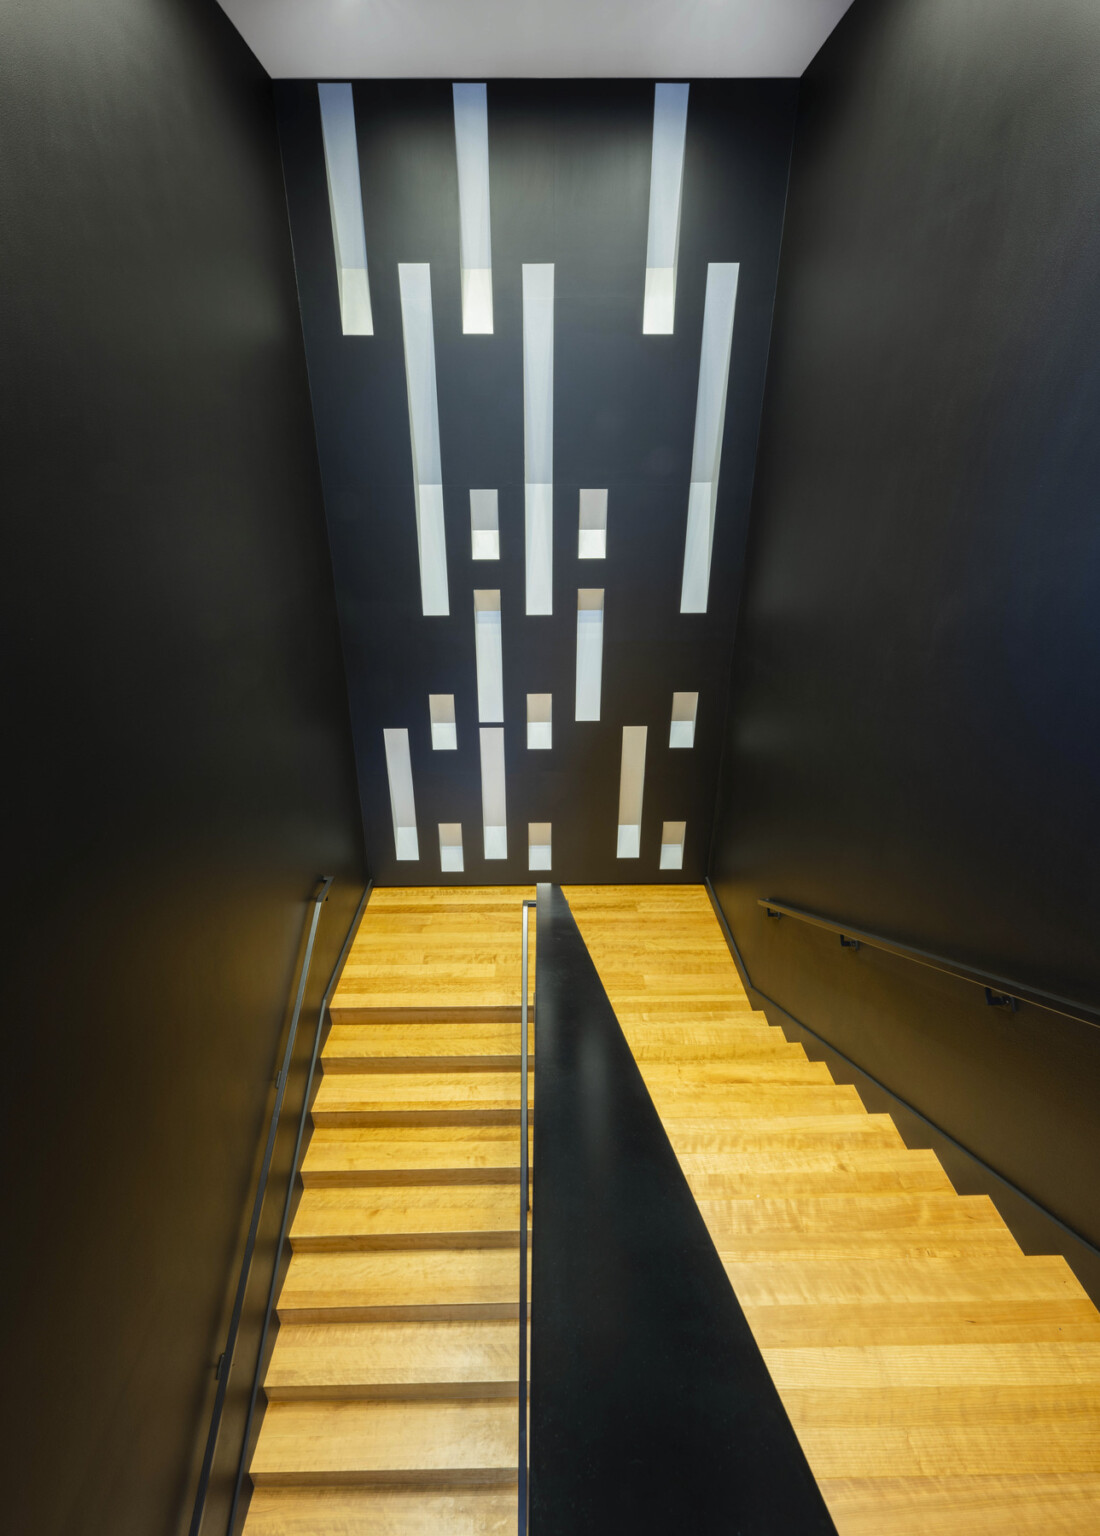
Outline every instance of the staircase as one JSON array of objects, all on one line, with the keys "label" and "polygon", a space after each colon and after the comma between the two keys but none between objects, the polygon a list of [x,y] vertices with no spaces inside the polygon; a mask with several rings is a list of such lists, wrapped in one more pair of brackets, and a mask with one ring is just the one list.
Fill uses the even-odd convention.
[{"label": "staircase", "polygon": [[267,1407],[250,1470],[253,1486],[245,1536],[435,1536],[492,1536],[516,1530],[518,1410],[520,901],[529,891],[374,892],[336,996],[303,1174],[304,1191],[291,1230],[292,1257],[278,1304],[279,1331],[265,1381]]}]

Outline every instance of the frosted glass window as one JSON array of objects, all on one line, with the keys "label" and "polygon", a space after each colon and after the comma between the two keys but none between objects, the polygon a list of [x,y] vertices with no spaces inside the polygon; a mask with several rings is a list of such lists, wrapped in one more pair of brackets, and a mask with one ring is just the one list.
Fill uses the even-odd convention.
[{"label": "frosted glass window", "polygon": [[504,733],[502,727],[480,729],[484,855],[486,860],[507,859],[507,842],[504,743]]},{"label": "frosted glass window", "polygon": [[548,871],[551,867],[551,823],[528,823],[529,871]]},{"label": "frosted glass window", "polygon": [[659,868],[664,869],[682,869],[686,825],[685,821],[665,821],[663,825]]},{"label": "frosted glass window", "polygon": [[658,83],[655,87],[653,134],[643,327],[644,334],[673,334],[675,300],[689,88],[687,84]]},{"label": "frosted glass window", "polygon": [[713,537],[738,277],[738,264],[708,264],[693,453],[681,601],[681,613],[704,613],[707,607]]},{"label": "frosted glass window", "polygon": [[640,843],[644,782],[647,727],[623,727],[617,847],[617,858],[636,858],[640,856]]},{"label": "frosted glass window", "polygon": [[470,490],[472,558],[476,560],[498,560],[500,556],[498,502],[498,492],[494,489]]},{"label": "frosted glass window", "polygon": [[582,589],[578,589],[575,720],[580,721],[596,721],[600,720],[604,610],[604,589]]},{"label": "frosted glass window", "polygon": [[554,264],[523,264],[522,273],[525,476],[526,608],[527,615],[552,614],[553,456],[553,380]]},{"label": "frosted glass window", "polygon": [[411,443],[416,521],[423,612],[426,616],[449,614],[449,607],[439,431],[430,268],[428,264],[398,264]]},{"label": "frosted glass window", "polygon": [[500,590],[474,590],[475,646],[478,692],[479,722],[484,723],[503,722],[502,646],[500,602]]},{"label": "frosted glass window", "polygon": [[457,750],[454,695],[429,695],[432,746],[434,750]]},{"label": "frosted glass window", "polygon": [[670,748],[693,748],[698,701],[698,692],[674,692],[673,697],[669,744]]},{"label": "frosted glass window", "polygon": [[536,694],[528,693],[527,698],[527,745],[529,750],[549,750],[552,746],[552,697],[550,693]]},{"label": "frosted glass window", "polygon": [[322,133],[343,335],[374,335],[368,276],[359,163],[352,88],[349,83],[324,83],[318,85]]},{"label": "frosted glass window", "polygon": [[454,83],[453,92],[459,199],[462,315],[464,334],[491,334],[493,330],[493,312],[486,84]]},{"label": "frosted glass window", "polygon": [[415,860],[419,858],[408,729],[384,729],[384,741],[395,842],[396,858],[400,860]]},{"label": "frosted glass window", "polygon": [[439,824],[440,864],[442,871],[451,873],[464,872],[462,833],[461,823]]},{"label": "frosted glass window", "polygon": [[579,493],[579,530],[578,557],[582,559],[604,559],[606,555],[607,506],[608,490],[589,490],[581,489]]}]

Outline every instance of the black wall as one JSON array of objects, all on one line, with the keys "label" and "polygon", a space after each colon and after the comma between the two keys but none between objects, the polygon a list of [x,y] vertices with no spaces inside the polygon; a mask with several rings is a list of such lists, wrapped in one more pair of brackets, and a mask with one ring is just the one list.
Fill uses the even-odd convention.
[{"label": "black wall", "polygon": [[[655,89],[651,81],[490,81],[487,92],[495,333],[465,337],[461,327],[458,194],[451,82],[355,82],[355,106],[374,336],[342,336],[317,88],[312,81],[279,81],[276,92],[312,392],[348,668],[368,856],[379,884],[512,883],[528,879],[527,823],[552,823],[553,879],[565,881],[701,880],[706,866],[776,276],[797,87],[794,81],[695,82],[690,86],[674,336],[641,334]],[[451,615],[424,618],[421,605],[398,271],[399,262],[430,262]],[[740,262],[709,604],[706,615],[679,614],[707,262]],[[555,263],[553,616],[526,617],[524,582],[524,453],[521,270],[523,262]],[[473,611],[474,588],[501,589],[509,859],[484,861]],[[577,588],[606,588],[601,721],[574,721]],[[420,859],[396,862],[383,741],[385,727],[409,730]],[[623,725],[648,726],[641,858],[615,857]],[[469,488],[499,488],[501,559],[490,563],[471,560]],[[607,559],[577,561],[579,488],[609,489]],[[525,742],[528,691],[553,693],[553,749],[529,752]],[[700,692],[694,750],[668,750],[672,693]],[[432,752],[428,694],[455,695],[458,750]],[[663,820],[687,822],[683,871],[657,873]],[[442,822],[463,824],[464,874],[441,875],[437,827]]]},{"label": "black wall", "polygon": [[1092,1243],[1100,1242],[1099,1032],[1032,1007],[1010,1016],[986,1007],[982,990],[872,951],[841,952],[836,936],[763,918],[755,899],[767,896],[1097,1005],[1100,1001],[1100,792],[1100,518],[1100,95],[1100,11],[1074,0],[1034,8],[1017,0],[858,0],[810,69],[802,86],[712,870],[720,899],[757,986]]},{"label": "black wall", "polygon": [[309,894],[321,872],[339,877],[322,928],[314,994],[327,979],[365,878],[354,769],[270,85],[213,0],[99,0],[93,5],[16,0],[0,16],[0,364],[4,749],[7,783],[0,998],[3,1022],[3,1526],[14,1533],[146,1536],[176,1529],[217,1348],[224,1303]]}]

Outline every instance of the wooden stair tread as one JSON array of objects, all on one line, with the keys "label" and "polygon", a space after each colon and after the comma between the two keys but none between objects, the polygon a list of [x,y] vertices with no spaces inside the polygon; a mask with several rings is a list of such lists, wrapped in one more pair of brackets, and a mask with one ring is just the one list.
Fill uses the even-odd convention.
[{"label": "wooden stair tread", "polygon": [[840,1536],[881,1536],[885,1530],[893,1536],[1005,1536],[1026,1531],[1047,1532],[1054,1536],[1095,1536],[1100,1499],[1100,1475],[1037,1475],[853,1478],[822,1478],[818,1480]]},{"label": "wooden stair tread", "polygon": [[455,1396],[463,1394],[516,1396],[518,1377],[518,1336],[514,1320],[469,1322],[365,1323],[283,1325],[279,1330],[264,1386],[269,1398],[340,1396],[412,1395]]},{"label": "wooden stair tread", "polygon": [[516,1491],[503,1489],[424,1490],[380,1488],[259,1488],[253,1493],[244,1529],[245,1536],[444,1536],[513,1536],[516,1528]]},{"label": "wooden stair tread", "polygon": [[446,1186],[423,1185],[325,1189],[306,1188],[289,1233],[294,1251],[335,1246],[402,1246],[417,1238],[421,1246],[478,1246],[488,1242],[518,1245],[520,1226],[520,1195],[517,1185]]},{"label": "wooden stair tread", "polygon": [[360,1253],[294,1253],[277,1303],[279,1318],[284,1321],[397,1320],[484,1317],[509,1318],[518,1314],[519,1246],[509,1249],[484,1248]]},{"label": "wooden stair tread", "polygon": [[441,1183],[462,1184],[491,1183],[518,1184],[520,1146],[518,1122],[511,1125],[315,1126],[303,1164],[302,1177],[307,1188],[312,1185]]}]

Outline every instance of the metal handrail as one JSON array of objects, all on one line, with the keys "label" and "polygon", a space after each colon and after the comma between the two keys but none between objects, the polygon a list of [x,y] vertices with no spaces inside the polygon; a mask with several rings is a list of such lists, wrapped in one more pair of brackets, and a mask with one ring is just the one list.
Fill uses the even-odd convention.
[{"label": "metal handrail", "polygon": [[521,1011],[520,1190],[519,1339],[518,1516],[518,1536],[526,1536],[528,1517],[528,1390],[527,1287],[528,1261],[528,1215],[530,1207],[528,1135],[529,1112],[528,1103],[529,1020],[528,1015],[529,973],[529,910],[537,904],[529,898],[522,903],[522,990]]},{"label": "metal handrail", "polygon": [[1007,1000],[1024,1001],[1100,1029],[1100,1008],[1053,993],[896,941],[772,899],[759,898],[757,904],[766,914],[777,917],[790,917],[836,934],[851,948],[863,944],[985,988],[987,1002],[995,1007]]}]

